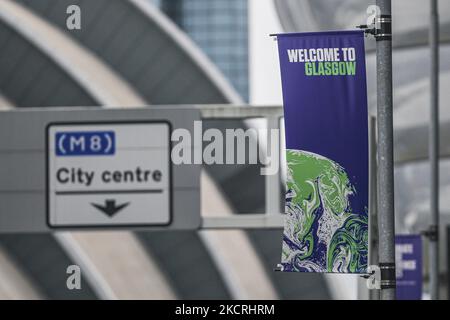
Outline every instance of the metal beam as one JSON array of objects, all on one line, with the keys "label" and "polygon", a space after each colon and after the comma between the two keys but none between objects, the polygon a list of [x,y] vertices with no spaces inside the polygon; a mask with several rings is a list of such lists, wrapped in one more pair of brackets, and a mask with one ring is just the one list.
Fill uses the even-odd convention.
[{"label": "metal beam", "polygon": [[194,105],[194,107],[200,111],[201,117],[204,120],[234,119],[264,118],[274,117],[281,118],[283,115],[283,108],[280,106],[261,106],[239,105],[225,105]]},{"label": "metal beam", "polygon": [[278,229],[283,228],[284,214],[238,214],[240,215],[224,216],[219,216],[203,217],[201,227],[203,229]]}]

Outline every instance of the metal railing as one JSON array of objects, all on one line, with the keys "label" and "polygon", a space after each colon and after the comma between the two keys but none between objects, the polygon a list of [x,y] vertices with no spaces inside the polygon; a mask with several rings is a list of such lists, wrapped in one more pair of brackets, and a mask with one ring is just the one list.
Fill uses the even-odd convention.
[{"label": "metal railing", "polygon": [[[265,175],[265,214],[242,214],[230,216],[202,217],[202,229],[270,229],[283,227],[283,215],[280,207],[281,183],[282,183],[279,169],[275,175]],[[283,116],[283,108],[280,106],[255,106],[243,105],[239,106],[219,105],[197,105],[193,107],[200,111],[202,120],[215,120],[236,119],[247,120],[245,119],[263,118],[267,120],[267,131],[269,132],[273,129],[280,129],[280,120]]]}]

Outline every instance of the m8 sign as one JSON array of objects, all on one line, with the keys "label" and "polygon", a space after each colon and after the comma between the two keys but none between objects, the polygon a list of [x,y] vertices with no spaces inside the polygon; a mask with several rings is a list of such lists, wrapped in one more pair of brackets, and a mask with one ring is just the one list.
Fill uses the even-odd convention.
[{"label": "m8 sign", "polygon": [[115,151],[115,131],[96,131],[92,132],[56,132],[56,145],[55,147],[57,156],[82,156],[105,155],[114,155]]},{"label": "m8 sign", "polygon": [[171,223],[170,184],[170,125],[164,122],[151,123],[115,123],[49,124],[47,131],[47,177],[48,181],[47,196],[48,223],[50,227],[81,227],[167,225]]}]

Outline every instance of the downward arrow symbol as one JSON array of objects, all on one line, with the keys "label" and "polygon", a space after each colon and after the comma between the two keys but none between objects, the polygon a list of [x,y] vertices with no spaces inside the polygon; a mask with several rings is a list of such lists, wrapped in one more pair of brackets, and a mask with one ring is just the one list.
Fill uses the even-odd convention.
[{"label": "downward arrow symbol", "polygon": [[119,212],[130,204],[129,202],[116,206],[116,200],[111,200],[107,199],[109,200],[105,200],[105,205],[101,205],[93,203],[90,204],[93,206],[104,213],[111,218]]}]

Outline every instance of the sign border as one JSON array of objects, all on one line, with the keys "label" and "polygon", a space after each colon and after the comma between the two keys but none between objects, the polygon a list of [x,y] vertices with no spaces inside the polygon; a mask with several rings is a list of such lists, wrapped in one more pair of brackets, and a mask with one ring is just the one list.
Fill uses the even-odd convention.
[{"label": "sign border", "polygon": [[[129,228],[140,228],[165,227],[170,226],[173,222],[173,167],[171,160],[172,145],[171,136],[173,126],[169,120],[138,120],[110,121],[106,120],[104,121],[94,121],[54,122],[49,122],[45,128],[45,168],[45,196],[46,225],[51,229],[64,230],[76,229],[83,230],[114,229],[119,230]],[[50,202],[49,159],[49,136],[51,127],[58,126],[82,126],[105,125],[125,125],[127,124],[167,124],[169,129],[168,136],[169,146],[168,150],[169,154],[169,196],[169,219],[167,223],[161,224],[139,224],[135,223],[115,225],[114,224],[90,225],[52,225],[50,221],[50,210],[49,206]]]}]

